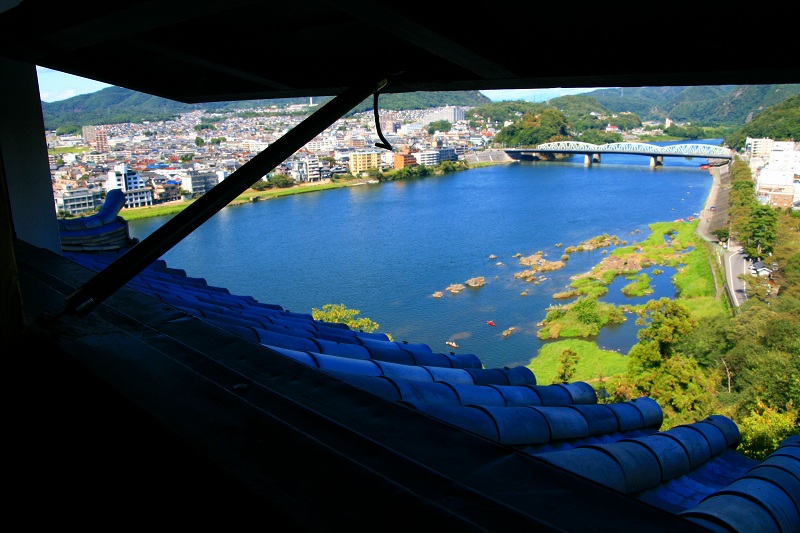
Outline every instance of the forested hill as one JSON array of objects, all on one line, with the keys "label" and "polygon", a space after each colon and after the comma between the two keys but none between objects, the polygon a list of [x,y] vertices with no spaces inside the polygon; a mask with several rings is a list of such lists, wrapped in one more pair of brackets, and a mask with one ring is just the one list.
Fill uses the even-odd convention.
[{"label": "forested hill", "polygon": [[[217,102],[198,104],[186,104],[118,87],[109,87],[96,92],[77,96],[64,100],[50,103],[41,102],[46,130],[78,131],[81,126],[92,125],[164,120],[172,119],[182,114],[197,110],[212,111],[231,111],[273,106],[284,107],[295,104],[304,104],[310,101],[306,98],[296,98],[234,102]],[[450,92],[423,92],[392,94],[381,94],[379,101],[381,109],[401,110],[422,109],[445,106],[476,106],[491,103],[490,99],[478,91],[454,91]],[[355,108],[353,112],[371,110],[374,102],[371,97]],[[322,104],[332,98],[313,98],[314,104]]]},{"label": "forested hill", "polygon": [[786,84],[784,85],[754,85],[740,86],[736,85],[673,87],[651,87],[600,89],[581,95],[594,98],[607,109],[614,112],[633,112],[643,120],[655,120],[663,122],[667,117],[676,122],[690,122],[696,125],[741,127],[768,108],[776,105],[795,95],[800,94],[800,84]]},{"label": "forested hill", "polygon": [[[598,102],[604,109],[614,113],[632,112],[643,120],[686,122],[701,126],[725,126],[741,128],[759,114],[793,96],[800,94],[800,84],[781,85],[652,87],[598,89],[576,96]],[[80,126],[117,123],[167,120],[195,110],[218,111],[244,110],[254,108],[308,103],[308,99],[303,98],[186,104],[118,87],[109,87],[99,91],[51,103],[42,102],[45,128],[63,133],[80,130]],[[491,105],[506,106],[510,103],[494,103],[480,91],[454,91],[450,92],[421,92],[380,95],[379,105],[382,110],[398,110],[423,109],[448,105],[477,107]],[[372,110],[373,101],[369,98],[356,107],[353,112]],[[331,98],[315,98],[313,103],[322,104]],[[543,108],[547,104],[534,105],[526,101],[526,107]],[[503,113],[489,113],[493,117],[500,117]],[[561,99],[555,98],[550,103],[554,105]]]}]

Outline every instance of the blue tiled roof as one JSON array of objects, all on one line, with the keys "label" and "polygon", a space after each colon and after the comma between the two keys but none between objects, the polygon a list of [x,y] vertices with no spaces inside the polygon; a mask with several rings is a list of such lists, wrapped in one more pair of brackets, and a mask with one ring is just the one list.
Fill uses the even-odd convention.
[{"label": "blue tiled roof", "polygon": [[[159,259],[131,280],[128,286],[207,321],[385,399],[400,403],[425,415],[534,456],[543,461],[677,515],[709,530],[723,532],[800,531],[800,434],[786,439],[775,452],[762,461],[753,460],[736,451],[741,437],[737,425],[729,418],[718,415],[662,431],[663,413],[659,405],[647,396],[616,404],[599,404],[593,387],[583,382],[541,385],[527,367],[484,368],[477,355],[434,352],[426,343],[396,343],[384,334],[355,331],[346,326],[314,320],[310,314],[289,312],[276,304],[264,304],[248,296],[230,294],[226,288],[209,286],[203,278],[194,278]],[[110,252],[90,253],[64,252],[67,257],[97,272],[119,256]]]}]

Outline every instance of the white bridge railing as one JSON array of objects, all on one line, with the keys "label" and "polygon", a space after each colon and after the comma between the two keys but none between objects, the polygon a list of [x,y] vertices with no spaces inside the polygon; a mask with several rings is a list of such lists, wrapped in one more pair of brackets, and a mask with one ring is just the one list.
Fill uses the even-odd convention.
[{"label": "white bridge railing", "polygon": [[644,143],[635,143],[629,142],[598,145],[589,143],[573,141],[563,141],[557,142],[540,144],[534,148],[528,148],[523,150],[538,151],[544,151],[560,153],[569,153],[573,152],[590,154],[613,153],[639,154],[644,155],[663,156],[706,157],[732,159],[734,152],[730,149],[717,146],[701,144],[680,144],[665,146],[660,146]]}]

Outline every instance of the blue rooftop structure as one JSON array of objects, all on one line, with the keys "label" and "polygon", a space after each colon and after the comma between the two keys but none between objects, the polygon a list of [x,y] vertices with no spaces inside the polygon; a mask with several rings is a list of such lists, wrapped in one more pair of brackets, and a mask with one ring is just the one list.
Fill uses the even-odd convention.
[{"label": "blue rooftop structure", "polygon": [[[625,403],[600,404],[592,386],[582,382],[542,385],[528,368],[484,368],[478,356],[438,353],[425,344],[393,342],[383,333],[366,333],[349,329],[346,325],[314,320],[310,314],[291,312],[274,303],[261,303],[247,295],[236,295],[157,260],[129,282],[128,286],[205,322],[224,329],[381,398],[399,404],[448,425],[511,448],[712,531],[727,532],[773,531],[784,532],[800,531],[800,434],[787,439],[764,461],[753,460],[736,451],[741,438],[736,424],[719,414],[697,422],[660,431],[664,415],[658,403],[645,396]],[[65,252],[66,257],[97,272],[110,264],[120,254],[111,252]]]},{"label": "blue rooftop structure", "polygon": [[[737,452],[739,433],[731,421],[719,416],[662,432],[660,407],[645,397],[619,405],[599,404],[587,384],[540,385],[524,368],[483,368],[479,354],[451,357],[418,343],[400,343],[356,332],[207,284],[157,260],[219,210],[365,101],[372,102],[379,137],[379,94],[551,88],[796,84],[800,73],[787,54],[763,53],[757,61],[682,60],[681,52],[652,62],[630,53],[594,54],[589,58],[540,61],[541,49],[557,54],[566,26],[539,22],[562,21],[575,10],[561,3],[523,3],[486,9],[417,9],[385,0],[290,3],[265,1],[59,2],[5,1],[0,9],[0,70],[3,80],[0,129],[0,236],[3,368],[7,386],[7,521],[32,529],[60,525],[92,529],[266,529],[284,531],[596,532],[798,532],[798,441],[793,436],[762,462],[751,462]],[[37,66],[208,109],[232,101],[312,98],[322,105],[153,233],[108,264],[111,254],[129,244],[123,222],[111,221],[117,228],[60,228],[56,219]],[[629,4],[607,3],[568,21],[571,50],[597,50],[597,15],[612,21],[630,16]],[[768,24],[749,24],[748,41],[765,44],[795,33],[795,17],[773,17]],[[221,26],[235,39],[236,46],[196,46],[203,29]],[[733,13],[695,2],[690,9],[695,19],[729,23]],[[312,61],[338,43],[343,61]],[[487,43],[486,28],[502,28],[502,44]],[[242,54],[241,50],[266,50],[276,42],[280,53]]]}]

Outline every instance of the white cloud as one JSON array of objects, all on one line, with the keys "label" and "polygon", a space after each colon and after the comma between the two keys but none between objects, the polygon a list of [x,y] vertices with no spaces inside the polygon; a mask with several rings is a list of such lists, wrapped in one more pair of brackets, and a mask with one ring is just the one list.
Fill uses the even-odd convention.
[{"label": "white cloud", "polygon": [[110,86],[109,84],[89,79],[76,76],[47,68],[36,66],[40,92],[40,96],[41,100],[48,103],[67,99],[77,95],[91,93]]}]

